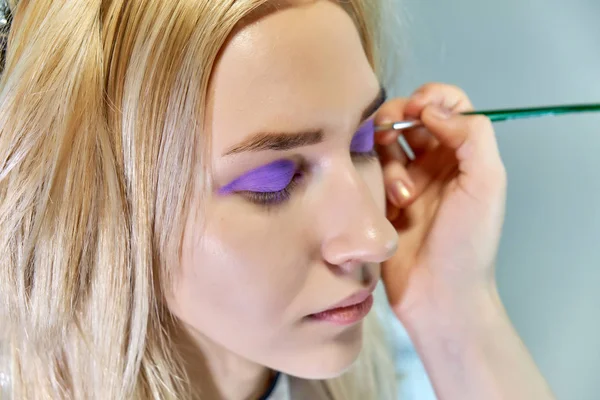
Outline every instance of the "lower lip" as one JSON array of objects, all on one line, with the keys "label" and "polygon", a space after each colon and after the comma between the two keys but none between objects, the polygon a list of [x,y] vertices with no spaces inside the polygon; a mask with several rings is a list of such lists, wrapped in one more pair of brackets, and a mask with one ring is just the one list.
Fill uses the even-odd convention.
[{"label": "lower lip", "polygon": [[314,320],[323,321],[335,324],[336,325],[349,325],[361,321],[369,312],[373,305],[373,296],[371,295],[361,303],[350,306],[333,309],[311,315],[310,318]]}]

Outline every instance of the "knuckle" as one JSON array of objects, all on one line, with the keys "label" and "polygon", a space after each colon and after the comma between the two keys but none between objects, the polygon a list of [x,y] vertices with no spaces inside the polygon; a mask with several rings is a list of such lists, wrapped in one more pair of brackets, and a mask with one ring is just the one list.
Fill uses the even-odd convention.
[{"label": "knuckle", "polygon": [[438,92],[446,86],[445,84],[438,82],[430,82],[421,86],[417,91],[417,93],[425,94],[434,92]]},{"label": "knuckle", "polygon": [[435,101],[441,101],[445,106],[454,108],[457,107],[462,111],[472,109],[471,102],[465,91],[457,85],[438,82],[430,82],[421,86],[415,93],[416,95],[438,99]]},{"label": "knuckle", "polygon": [[462,98],[466,98],[468,97],[466,93],[463,89],[456,85],[450,84],[446,85],[445,86],[446,90],[450,93],[454,94],[457,97]]}]

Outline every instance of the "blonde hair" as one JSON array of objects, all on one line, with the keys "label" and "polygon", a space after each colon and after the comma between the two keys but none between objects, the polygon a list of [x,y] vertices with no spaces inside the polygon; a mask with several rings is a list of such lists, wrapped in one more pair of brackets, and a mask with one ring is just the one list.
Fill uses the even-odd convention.
[{"label": "blonde hair", "polygon": [[[205,187],[202,163],[211,139],[201,134],[210,76],[221,49],[238,24],[268,4],[269,0],[61,0],[11,0],[13,18],[0,90],[0,313],[11,380],[12,396],[19,399],[147,399],[191,399],[180,354],[169,338],[176,324],[163,302],[178,255],[181,236],[192,193]],[[322,382],[335,399],[393,399],[393,371],[380,334],[373,331],[375,314],[367,325],[365,349],[354,367],[339,378]],[[353,18],[360,33],[368,59],[379,70],[378,45],[381,11],[377,0],[339,1]]]}]

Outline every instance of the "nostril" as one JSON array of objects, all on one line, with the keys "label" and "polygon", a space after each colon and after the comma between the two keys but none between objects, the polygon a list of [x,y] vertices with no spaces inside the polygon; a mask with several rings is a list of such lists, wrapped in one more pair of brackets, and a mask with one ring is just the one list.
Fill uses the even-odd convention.
[{"label": "nostril", "polygon": [[361,268],[361,281],[363,285],[368,286],[369,286],[376,283],[376,280],[378,280],[378,276],[372,271],[368,264],[363,264]]}]

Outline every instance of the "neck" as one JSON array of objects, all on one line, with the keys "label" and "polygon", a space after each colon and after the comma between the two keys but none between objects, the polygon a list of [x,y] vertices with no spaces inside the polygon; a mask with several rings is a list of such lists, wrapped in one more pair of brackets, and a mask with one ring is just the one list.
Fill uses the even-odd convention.
[{"label": "neck", "polygon": [[222,399],[241,400],[254,400],[259,398],[268,388],[273,375],[272,371],[265,367],[252,362],[229,351],[198,332],[190,330],[177,334],[176,341],[185,363],[187,376],[192,385],[192,393],[201,394],[203,399],[218,400]]}]

